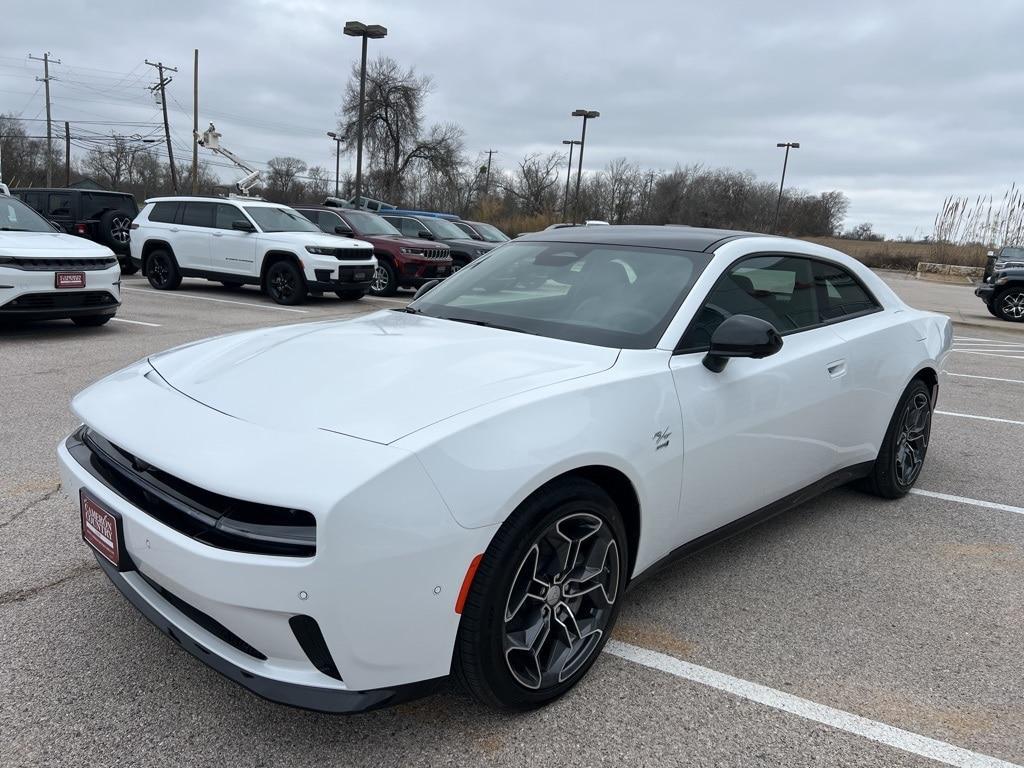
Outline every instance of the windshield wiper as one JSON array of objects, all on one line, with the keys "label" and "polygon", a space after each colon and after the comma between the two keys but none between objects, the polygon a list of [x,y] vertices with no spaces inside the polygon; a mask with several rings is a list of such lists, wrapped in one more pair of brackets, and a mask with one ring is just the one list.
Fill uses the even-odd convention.
[{"label": "windshield wiper", "polygon": [[22,228],[10,227],[2,226],[4,227],[0,227],[0,231],[28,232],[33,231],[33,230],[26,229]]},{"label": "windshield wiper", "polygon": [[414,308],[410,306],[406,306],[401,308],[397,308],[393,311],[397,311],[412,314],[422,314],[423,310],[418,308]]},{"label": "windshield wiper", "polygon": [[503,330],[533,335],[540,335],[534,332],[515,327],[500,325],[480,320],[472,320],[464,318],[446,317],[440,317],[439,319],[447,320],[480,326],[494,329]]}]

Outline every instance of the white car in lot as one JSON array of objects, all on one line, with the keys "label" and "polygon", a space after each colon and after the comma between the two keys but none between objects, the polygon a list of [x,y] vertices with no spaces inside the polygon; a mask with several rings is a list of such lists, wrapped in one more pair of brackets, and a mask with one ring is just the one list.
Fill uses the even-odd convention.
[{"label": "white car in lot", "polygon": [[[152,356],[95,384],[74,398],[73,409],[83,423],[58,449],[63,485],[81,511],[83,534],[112,583],[148,618],[203,662],[268,699],[321,710],[348,712],[378,707],[423,693],[451,673],[482,701],[503,708],[532,708],[560,696],[584,675],[609,637],[626,588],[659,566],[841,484],[855,482],[885,499],[906,495],[923,468],[942,368],[953,338],[948,317],[909,308],[871,271],[837,251],[808,242],[696,228],[611,226],[536,233],[501,246],[403,308],[351,320],[266,328],[221,337]],[[300,382],[302,396],[281,398]]]},{"label": "white car in lot", "polygon": [[279,304],[292,305],[300,303],[311,293],[333,292],[341,299],[359,299],[368,291],[377,263],[370,243],[326,234],[290,207],[256,200],[197,197],[150,198],[132,224],[131,258],[157,290],[176,290],[183,277],[200,277],[235,288],[248,284],[257,285]]},{"label": "white car in lot", "polygon": [[0,190],[0,321],[20,321],[70,318],[78,326],[97,326],[105,324],[115,315],[120,304],[120,270],[116,256],[111,249],[81,238],[59,232],[29,206]]}]

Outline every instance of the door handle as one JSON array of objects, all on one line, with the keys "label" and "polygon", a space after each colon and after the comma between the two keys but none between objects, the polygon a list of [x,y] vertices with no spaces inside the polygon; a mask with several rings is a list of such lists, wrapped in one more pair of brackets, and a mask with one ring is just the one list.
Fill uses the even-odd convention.
[{"label": "door handle", "polygon": [[179,228],[175,227],[170,227],[168,231],[175,232],[175,233],[180,231]]},{"label": "door handle", "polygon": [[847,363],[845,359],[832,362],[827,365],[828,376],[834,379],[843,376],[847,371]]},{"label": "door handle", "polygon": [[216,232],[212,233],[213,237],[223,237],[223,233],[219,233]]}]

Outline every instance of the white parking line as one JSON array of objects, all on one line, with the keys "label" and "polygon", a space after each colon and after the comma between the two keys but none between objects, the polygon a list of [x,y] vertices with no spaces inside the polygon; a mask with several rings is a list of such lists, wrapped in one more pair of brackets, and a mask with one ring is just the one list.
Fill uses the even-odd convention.
[{"label": "white parking line", "polygon": [[959,496],[937,492],[913,488],[909,493],[921,496],[940,499],[983,508],[994,509],[1024,515],[1024,507],[1020,507]]},{"label": "white parking line", "polygon": [[985,416],[935,410],[934,413],[940,415],[957,417],[978,420],[997,422],[1024,426],[1024,421],[1013,420],[994,417]]},{"label": "white parking line", "polygon": [[182,293],[172,293],[160,291],[122,287],[122,291],[140,292],[167,298],[184,298],[239,305],[259,309],[272,310],[296,313],[308,313],[306,310],[277,306],[257,304],[245,302],[193,295]]},{"label": "white parking line", "polygon": [[1023,768],[1018,765],[959,747],[808,700],[794,695],[687,662],[671,656],[611,639],[604,649],[607,653],[643,666],[711,687],[723,692],[782,711],[913,754],[961,768]]},{"label": "white parking line", "polygon": [[948,372],[945,375],[956,377],[990,380],[1002,382],[1017,383],[1024,384],[1024,380],[994,377],[978,375],[964,374]]},{"label": "white parking line", "polygon": [[110,319],[116,322],[120,322],[133,324],[151,327],[161,327],[160,324],[151,323],[147,322],[131,320],[123,318],[114,317]]},{"label": "white parking line", "polygon": [[1024,351],[1020,354],[1015,355],[1013,354],[996,354],[996,353],[970,349],[951,349],[950,352],[959,352],[967,354],[971,354],[994,357],[1006,358],[1019,360],[1024,359]]}]

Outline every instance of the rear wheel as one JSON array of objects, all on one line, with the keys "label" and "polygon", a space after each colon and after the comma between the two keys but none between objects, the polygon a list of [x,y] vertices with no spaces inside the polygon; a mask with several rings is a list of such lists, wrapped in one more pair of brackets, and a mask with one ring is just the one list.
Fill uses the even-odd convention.
[{"label": "rear wheel", "polygon": [[995,299],[994,304],[996,310],[997,316],[1004,320],[1015,322],[1024,322],[1024,287],[1012,287],[1001,292]]},{"label": "rear wheel", "polygon": [[122,275],[134,275],[139,271],[139,267],[128,257],[119,259],[120,270]]},{"label": "rear wheel", "polygon": [[150,254],[146,272],[149,283],[155,290],[172,290],[179,287],[182,279],[174,257],[165,250],[155,250]]},{"label": "rear wheel", "polygon": [[301,303],[306,297],[307,289],[302,275],[297,266],[289,261],[282,260],[274,263],[268,270],[266,277],[266,289],[268,294],[276,303],[284,305],[293,305]]},{"label": "rear wheel", "polygon": [[503,709],[532,709],[558,698],[579,681],[597,658],[615,623],[626,578],[625,533],[620,514],[612,499],[599,487],[583,479],[571,479],[543,489],[526,500],[501,527],[480,562],[465,603],[456,642],[453,671],[463,686],[481,702]]},{"label": "rear wheel", "polygon": [[896,408],[871,474],[864,481],[865,489],[878,496],[891,499],[900,498],[908,493],[922,470],[929,442],[932,410],[931,393],[927,385],[916,378],[905,390]]},{"label": "rear wheel", "polygon": [[112,319],[113,315],[93,315],[91,316],[81,316],[71,318],[74,324],[81,327],[97,327],[105,324]]},{"label": "rear wheel", "polygon": [[398,278],[395,268],[387,261],[380,260],[375,268],[370,287],[371,294],[378,296],[392,296],[397,292],[398,286]]}]

